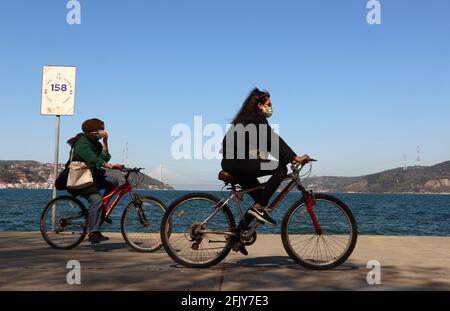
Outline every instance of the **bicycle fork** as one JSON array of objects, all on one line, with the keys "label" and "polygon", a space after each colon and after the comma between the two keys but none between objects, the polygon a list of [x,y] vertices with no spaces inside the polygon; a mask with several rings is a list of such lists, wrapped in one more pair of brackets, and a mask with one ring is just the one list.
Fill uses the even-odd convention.
[{"label": "bicycle fork", "polygon": [[148,226],[149,223],[142,208],[142,205],[143,203],[137,195],[133,196],[133,204],[136,212],[139,218],[140,223],[144,226]]},{"label": "bicycle fork", "polygon": [[316,202],[314,195],[312,191],[303,191],[303,197],[307,207],[307,209],[312,221],[317,235],[322,235],[322,230],[316,215],[314,211],[314,207]]}]

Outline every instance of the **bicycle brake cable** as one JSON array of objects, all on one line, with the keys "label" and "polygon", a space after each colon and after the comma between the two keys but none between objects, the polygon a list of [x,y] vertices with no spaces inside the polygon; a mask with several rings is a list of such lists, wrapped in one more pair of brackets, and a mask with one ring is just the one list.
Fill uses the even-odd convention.
[{"label": "bicycle brake cable", "polygon": [[299,176],[304,179],[309,178],[310,174],[311,176],[312,170],[312,164],[310,161],[309,166],[310,164],[309,169],[305,174],[301,175]]}]

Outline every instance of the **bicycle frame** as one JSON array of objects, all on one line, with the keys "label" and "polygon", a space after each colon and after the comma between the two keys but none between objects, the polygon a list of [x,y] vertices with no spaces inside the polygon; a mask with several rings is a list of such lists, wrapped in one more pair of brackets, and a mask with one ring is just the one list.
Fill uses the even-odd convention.
[{"label": "bicycle frame", "polygon": [[[113,210],[117,205],[124,195],[131,192],[132,190],[130,183],[126,182],[126,183],[117,187],[111,192],[107,195],[102,198],[104,207],[103,209],[101,222],[100,223],[101,226],[104,222],[109,216]],[[110,203],[111,199],[115,196],[116,196],[112,201],[110,205]]]},{"label": "bicycle frame", "polygon": [[[313,191],[308,191],[304,188],[298,175],[298,174],[301,169],[296,174],[290,173],[282,180],[284,181],[291,180],[288,184],[268,206],[268,210],[272,212],[286,196],[290,192],[296,187],[301,191],[305,202],[307,206],[307,209],[315,228],[316,233],[319,235],[322,233],[319,222],[313,209],[315,202]],[[245,217],[240,204],[244,195],[253,191],[263,189],[267,183],[263,183],[263,184],[250,188],[242,190],[238,189],[233,183],[228,189],[233,193],[225,200],[220,200],[214,211],[202,224],[206,223],[220,211],[230,200],[235,199],[240,218],[240,225],[248,226],[245,222]],[[261,223],[259,222],[255,222],[246,233],[247,236],[251,236],[257,229]],[[235,235],[235,233],[225,232],[215,232],[218,234]],[[210,233],[215,233],[213,232],[207,232]]]}]

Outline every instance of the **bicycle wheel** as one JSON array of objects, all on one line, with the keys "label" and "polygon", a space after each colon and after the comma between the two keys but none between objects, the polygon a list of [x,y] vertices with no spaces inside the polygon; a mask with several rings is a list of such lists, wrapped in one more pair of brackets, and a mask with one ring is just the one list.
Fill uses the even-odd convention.
[{"label": "bicycle wheel", "polygon": [[321,228],[321,234],[317,234],[306,205],[302,198],[293,204],[284,217],[282,224],[282,239],[283,245],[290,257],[296,262],[304,267],[309,269],[324,270],[331,269],[343,263],[351,254],[356,244],[357,238],[357,227],[355,219],[349,208],[343,202],[336,198],[325,194],[316,194],[316,203],[313,208]]},{"label": "bicycle wheel", "polygon": [[70,196],[61,196],[50,201],[44,209],[40,219],[40,231],[45,241],[52,247],[58,249],[70,249],[75,247],[81,243],[85,237],[87,232],[87,228],[88,214],[86,209],[80,201]]},{"label": "bicycle wheel", "polygon": [[203,268],[212,266],[218,263],[226,257],[231,249],[231,240],[229,235],[235,227],[235,220],[230,210],[226,204],[219,210],[214,209],[219,205],[220,200],[216,197],[206,193],[193,193],[184,196],[178,199],[170,205],[162,220],[161,227],[161,240],[164,247],[169,256],[176,262],[186,267],[195,268]]},{"label": "bicycle wheel", "polygon": [[139,197],[143,204],[135,205],[133,201],[129,203],[122,214],[121,223],[121,229],[122,235],[127,244],[133,249],[139,252],[153,252],[159,250],[162,246],[159,233],[162,218],[166,210],[164,203],[157,199],[149,196],[143,196]]}]

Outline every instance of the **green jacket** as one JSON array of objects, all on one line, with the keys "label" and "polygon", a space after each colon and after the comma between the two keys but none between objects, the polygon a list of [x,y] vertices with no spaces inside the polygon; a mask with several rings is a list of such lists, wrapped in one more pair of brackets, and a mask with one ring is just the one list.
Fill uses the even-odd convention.
[{"label": "green jacket", "polygon": [[88,165],[94,167],[102,167],[106,161],[107,163],[111,159],[111,155],[108,153],[103,153],[102,150],[103,148],[101,142],[94,142],[89,139],[83,135],[76,141],[73,147],[73,156],[72,161],[80,161],[84,162]]}]

